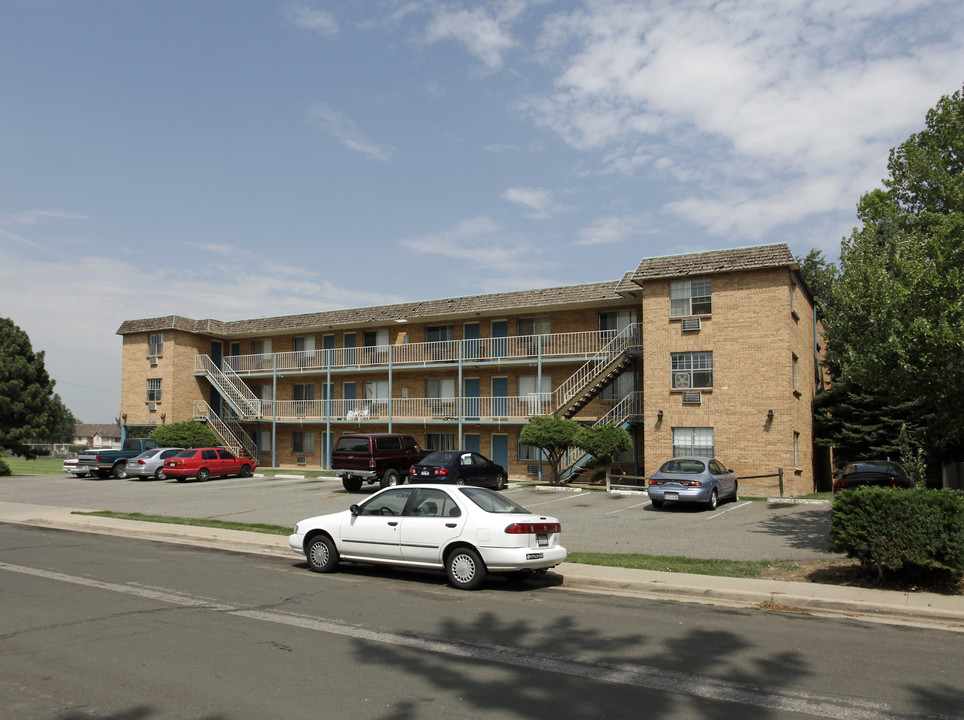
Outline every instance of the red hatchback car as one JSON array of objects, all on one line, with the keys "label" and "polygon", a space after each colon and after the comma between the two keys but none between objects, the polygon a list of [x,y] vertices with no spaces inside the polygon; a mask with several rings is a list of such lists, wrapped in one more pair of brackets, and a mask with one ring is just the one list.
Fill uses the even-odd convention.
[{"label": "red hatchback car", "polygon": [[199,448],[185,450],[171,458],[167,459],[164,464],[164,472],[167,476],[175,478],[180,482],[187,478],[195,477],[200,481],[205,481],[212,477],[235,475],[243,477],[250,477],[258,463],[251,458],[239,457],[224,448]]}]

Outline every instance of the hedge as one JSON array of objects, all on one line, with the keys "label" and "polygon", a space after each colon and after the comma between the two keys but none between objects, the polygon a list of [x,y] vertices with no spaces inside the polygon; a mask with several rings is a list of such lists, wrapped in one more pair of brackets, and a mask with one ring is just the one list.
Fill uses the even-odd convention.
[{"label": "hedge", "polygon": [[892,488],[864,488],[840,492],[834,497],[831,516],[831,540],[851,557],[858,557],[867,570],[875,570],[878,578],[883,579],[886,573],[910,574],[941,569],[959,573],[964,572],[964,493],[951,489],[931,490],[923,488],[906,489]]}]

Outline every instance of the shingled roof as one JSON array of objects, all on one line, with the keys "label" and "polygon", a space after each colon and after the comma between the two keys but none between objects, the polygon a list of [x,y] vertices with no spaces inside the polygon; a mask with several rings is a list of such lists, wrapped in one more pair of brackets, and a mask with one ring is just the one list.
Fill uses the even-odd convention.
[{"label": "shingled roof", "polygon": [[652,279],[715,274],[725,272],[780,267],[799,268],[786,243],[777,244],[706,252],[700,253],[649,258],[642,260],[633,275],[633,281],[638,283]]},{"label": "shingled roof", "polygon": [[603,302],[620,302],[626,300],[615,291],[621,280],[598,283],[461,297],[390,305],[225,322],[213,319],[195,320],[175,315],[137,320],[124,321],[116,333],[120,335],[147,332],[156,332],[168,329],[226,337],[233,336],[245,336],[320,328],[373,326],[405,320],[441,319],[475,314],[492,316],[504,312],[532,309],[545,309],[586,306]]}]

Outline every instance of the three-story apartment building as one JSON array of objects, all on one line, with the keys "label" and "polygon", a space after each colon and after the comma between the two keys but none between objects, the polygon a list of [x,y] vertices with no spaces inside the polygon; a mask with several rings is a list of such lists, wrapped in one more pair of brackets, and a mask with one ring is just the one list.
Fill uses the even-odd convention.
[{"label": "three-story apartment building", "polygon": [[[325,468],[334,439],[344,432],[399,432],[411,434],[429,449],[471,448],[508,467],[511,477],[536,477],[546,470],[538,451],[519,442],[519,434],[532,415],[557,414],[585,423],[617,423],[629,429],[635,448],[618,459],[629,474],[650,474],[668,457],[683,454],[716,455],[741,475],[774,477],[757,483],[760,494],[811,491],[816,483],[812,436],[812,400],[819,378],[817,321],[811,297],[785,244],[646,259],[617,281],[228,322],[172,316],[125,321],[117,332],[123,336],[122,420],[129,427],[193,419],[207,421],[227,446],[258,457],[262,465]],[[586,459],[575,452],[566,462],[570,473]]]}]

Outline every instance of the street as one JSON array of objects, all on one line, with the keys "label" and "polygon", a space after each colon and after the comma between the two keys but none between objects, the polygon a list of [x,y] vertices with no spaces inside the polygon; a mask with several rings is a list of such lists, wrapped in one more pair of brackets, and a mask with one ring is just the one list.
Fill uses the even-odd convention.
[{"label": "street", "polygon": [[587,718],[641,716],[649,718],[840,718],[957,717],[964,706],[964,686],[959,671],[964,653],[957,633],[776,613],[573,592],[554,587],[552,582],[493,583],[475,594],[453,590],[438,573],[346,568],[332,576],[309,573],[300,558],[261,557],[106,536],[0,524],[0,632],[3,672],[0,676],[0,717],[65,719],[338,717],[355,718]]}]

